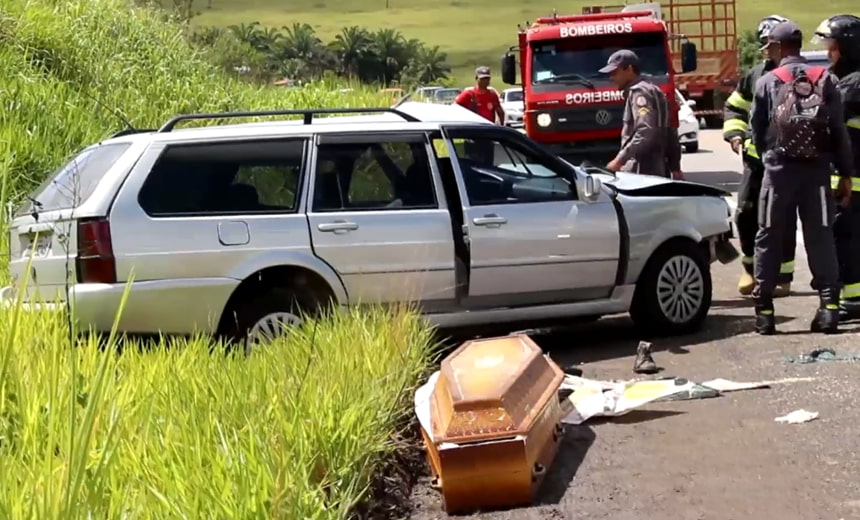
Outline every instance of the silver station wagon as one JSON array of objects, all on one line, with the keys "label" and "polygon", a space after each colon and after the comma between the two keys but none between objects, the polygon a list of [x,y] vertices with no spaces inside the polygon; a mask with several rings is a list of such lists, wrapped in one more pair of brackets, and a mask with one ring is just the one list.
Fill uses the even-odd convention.
[{"label": "silver station wagon", "polygon": [[[515,130],[496,126],[462,107],[406,102],[392,108],[179,115],[157,130],[125,131],[85,149],[43,183],[17,210],[10,228],[12,285],[0,293],[6,306],[21,296],[27,307],[64,305],[70,298],[75,318],[83,329],[109,331],[128,282],[131,290],[119,323],[120,332],[179,334],[202,332],[255,341],[282,333],[284,327],[329,305],[415,302],[432,323],[445,327],[592,318],[629,311],[637,326],[660,335],[692,332],[702,325],[711,304],[710,262],[731,260],[731,219],[724,192],[712,187],[650,176],[588,171],[561,160]],[[186,120],[217,120],[262,115],[282,117],[277,121],[176,128]]]}]

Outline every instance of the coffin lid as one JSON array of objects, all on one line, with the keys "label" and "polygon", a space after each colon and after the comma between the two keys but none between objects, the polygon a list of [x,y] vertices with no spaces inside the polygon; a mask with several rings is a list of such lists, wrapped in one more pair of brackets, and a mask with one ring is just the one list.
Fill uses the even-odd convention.
[{"label": "coffin lid", "polygon": [[431,404],[431,416],[434,442],[465,442],[496,438],[505,438],[529,432],[537,415],[550,399],[556,399],[564,374],[526,334],[467,341],[443,360]]}]

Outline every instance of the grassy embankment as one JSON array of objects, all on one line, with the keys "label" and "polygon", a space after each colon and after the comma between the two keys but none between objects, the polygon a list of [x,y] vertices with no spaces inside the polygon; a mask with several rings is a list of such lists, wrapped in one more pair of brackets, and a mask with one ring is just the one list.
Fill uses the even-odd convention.
[{"label": "grassy embankment", "polygon": [[[382,458],[393,450],[391,439],[410,406],[411,389],[430,358],[430,333],[410,312],[354,312],[306,327],[289,341],[255,352],[247,359],[208,353],[211,345],[204,339],[167,341],[147,352],[103,353],[90,341],[71,349],[62,316],[6,311],[0,314],[0,518],[342,518],[361,499]],[[122,112],[138,127],[151,127],[180,112],[319,106],[367,106],[385,102],[372,94],[340,95],[325,87],[294,93],[276,89],[260,90],[228,81],[190,48],[176,25],[164,23],[155,13],[132,9],[120,0],[6,0],[0,8],[0,173],[3,204],[40,182],[66,155],[123,127],[120,121],[88,96]]]},{"label": "grassy embankment", "polygon": [[[297,0],[286,3],[276,0],[195,0],[194,8],[201,13],[192,23],[223,26],[257,21],[267,26],[278,27],[298,21],[310,23],[324,39],[329,40],[345,26],[357,25],[372,29],[383,27],[396,28],[409,38],[417,38],[429,45],[438,45],[447,52],[458,86],[472,83],[475,65],[484,64],[497,69],[502,55],[510,46],[516,44],[516,25],[552,14],[554,7],[560,14],[575,14],[581,12],[581,7],[591,5],[622,5],[620,0],[607,1],[575,0],[562,4],[546,0],[534,2],[500,2],[496,0],[444,0],[439,3],[420,0]],[[809,2],[785,2],[778,0],[737,0],[738,32],[754,29],[760,17],[775,13],[792,18],[810,34],[824,17],[842,12],[849,13],[856,12],[856,0],[832,0],[825,7]],[[496,87],[502,86],[501,79],[496,78]]]}]

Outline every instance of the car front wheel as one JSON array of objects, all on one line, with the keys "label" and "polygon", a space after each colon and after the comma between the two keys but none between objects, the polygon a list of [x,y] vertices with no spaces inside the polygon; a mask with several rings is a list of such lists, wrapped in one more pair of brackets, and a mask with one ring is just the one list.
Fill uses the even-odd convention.
[{"label": "car front wheel", "polygon": [[699,149],[699,145],[698,141],[684,145],[686,153],[697,153]]},{"label": "car front wheel", "polygon": [[701,329],[710,307],[712,296],[712,283],[710,269],[703,251],[695,244],[689,241],[675,240],[661,246],[649,260],[639,279],[630,311],[631,317],[639,328],[648,333],[667,336],[691,333]]}]

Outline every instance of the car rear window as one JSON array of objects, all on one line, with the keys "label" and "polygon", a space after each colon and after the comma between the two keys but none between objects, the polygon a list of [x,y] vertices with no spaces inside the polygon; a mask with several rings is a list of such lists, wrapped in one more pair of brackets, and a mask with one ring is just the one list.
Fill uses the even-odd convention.
[{"label": "car rear window", "polygon": [[39,212],[76,208],[84,203],[92,194],[106,173],[132,144],[128,143],[113,143],[86,148],[48,177],[28,198],[18,209],[17,215],[23,215],[32,212],[34,204]]}]

